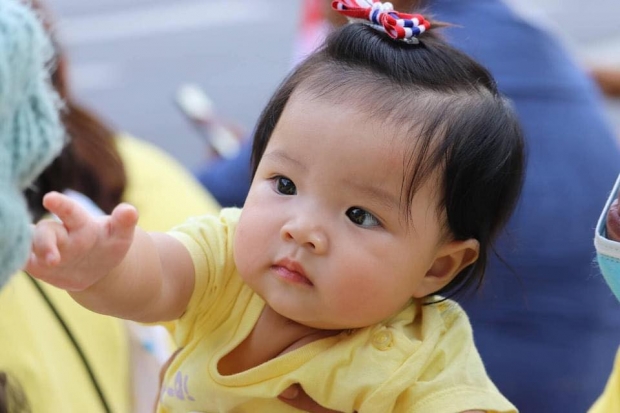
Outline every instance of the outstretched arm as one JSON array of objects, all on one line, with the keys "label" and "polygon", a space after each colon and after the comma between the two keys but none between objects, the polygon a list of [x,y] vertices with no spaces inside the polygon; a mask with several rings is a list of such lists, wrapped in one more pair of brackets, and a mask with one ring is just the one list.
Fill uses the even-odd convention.
[{"label": "outstretched arm", "polygon": [[43,201],[44,206],[61,220],[43,220],[34,227],[32,253],[25,269],[34,277],[68,291],[77,302],[96,312],[142,322],[162,321],[177,318],[182,314],[190,298],[194,283],[194,267],[189,253],[179,241],[168,235],[160,233],[147,233],[136,226],[138,214],[135,208],[127,204],[118,205],[110,216],[92,217],[75,201],[59,193],[46,194]]}]

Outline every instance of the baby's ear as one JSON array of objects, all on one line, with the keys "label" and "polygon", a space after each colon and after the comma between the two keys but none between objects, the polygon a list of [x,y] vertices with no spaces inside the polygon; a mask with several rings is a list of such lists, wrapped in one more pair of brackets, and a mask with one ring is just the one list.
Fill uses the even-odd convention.
[{"label": "baby's ear", "polygon": [[434,293],[440,290],[451,282],[461,270],[475,262],[478,259],[480,246],[478,240],[473,239],[451,241],[445,244],[440,248],[432,265],[426,274],[420,286],[414,294],[414,298],[421,298]]}]

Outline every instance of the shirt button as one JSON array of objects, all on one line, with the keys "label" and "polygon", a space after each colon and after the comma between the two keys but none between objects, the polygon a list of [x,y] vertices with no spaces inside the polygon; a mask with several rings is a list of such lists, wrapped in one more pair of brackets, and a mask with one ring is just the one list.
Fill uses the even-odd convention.
[{"label": "shirt button", "polygon": [[387,350],[391,347],[393,339],[392,332],[386,329],[383,329],[373,335],[372,341],[372,345],[377,349],[383,351]]}]

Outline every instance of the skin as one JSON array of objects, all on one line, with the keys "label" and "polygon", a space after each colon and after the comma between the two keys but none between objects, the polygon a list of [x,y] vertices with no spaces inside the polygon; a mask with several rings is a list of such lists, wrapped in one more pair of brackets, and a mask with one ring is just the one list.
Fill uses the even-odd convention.
[{"label": "skin", "polygon": [[[333,410],[325,409],[309,397],[304,391],[302,387],[298,385],[294,385],[280,395],[280,399],[294,407],[304,411],[315,413],[327,413],[334,412]],[[325,18],[332,26],[337,27],[342,25],[347,22],[346,17],[334,11],[331,5],[333,0],[321,0],[322,11]],[[418,0],[394,0],[392,3],[395,10],[413,10],[423,2]],[[471,411],[466,413],[484,413],[481,411]]]},{"label": "skin", "polygon": [[[453,241],[443,231],[431,177],[414,196],[412,208],[404,212],[400,202],[403,156],[409,148],[399,131],[357,109],[300,91],[293,94],[280,119],[260,163],[235,235],[235,262],[241,276],[267,303],[251,335],[217,365],[226,372],[242,371],[318,339],[348,329],[371,325],[396,313],[413,299],[425,297],[449,283],[460,270],[477,259],[479,246],[476,240]],[[138,215],[134,207],[125,204],[118,206],[109,217],[93,218],[72,200],[58,193],[49,193],[44,199],[44,205],[61,220],[44,220],[35,226],[32,256],[26,268],[33,276],[67,290],[80,303],[93,311],[143,322],[170,320],[180,317],[187,305],[194,286],[194,269],[189,253],[179,241],[165,234],[147,233],[136,227]],[[300,386],[291,386],[279,398],[292,405],[314,412],[330,412],[309,399]]]},{"label": "skin", "polygon": [[608,212],[606,221],[607,233],[608,238],[615,241],[620,241],[620,208],[619,199],[615,199],[611,205]]},{"label": "skin", "polygon": [[591,75],[605,95],[610,98],[620,98],[620,70],[616,67],[592,67],[590,70]]},{"label": "skin", "polygon": [[[338,330],[365,327],[379,322],[395,314],[414,298],[422,298],[440,289],[464,267],[477,258],[477,242],[473,240],[446,242],[434,192],[434,179],[430,179],[418,192],[409,211],[404,211],[400,202],[403,178],[403,154],[409,150],[399,130],[394,130],[357,109],[337,104],[301,92],[293,95],[274,131],[257,171],[244,207],[235,238],[235,261],[242,277],[276,312],[301,324],[319,329]],[[382,135],[396,138],[382,140]]]}]

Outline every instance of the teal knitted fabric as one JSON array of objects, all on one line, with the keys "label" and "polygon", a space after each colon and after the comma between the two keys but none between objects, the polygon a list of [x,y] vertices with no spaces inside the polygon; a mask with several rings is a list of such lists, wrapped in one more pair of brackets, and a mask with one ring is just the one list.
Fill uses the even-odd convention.
[{"label": "teal knitted fabric", "polygon": [[49,77],[49,68],[53,54],[53,48],[39,20],[30,9],[19,0],[0,0],[0,288],[10,275],[24,265],[30,250],[30,217],[22,192],[62,149],[65,137],[59,118],[59,99],[52,89]]}]

